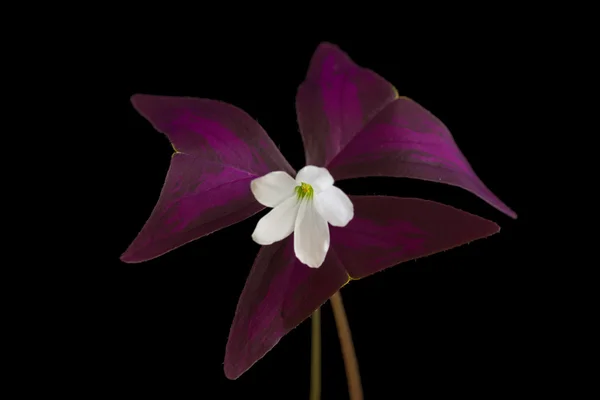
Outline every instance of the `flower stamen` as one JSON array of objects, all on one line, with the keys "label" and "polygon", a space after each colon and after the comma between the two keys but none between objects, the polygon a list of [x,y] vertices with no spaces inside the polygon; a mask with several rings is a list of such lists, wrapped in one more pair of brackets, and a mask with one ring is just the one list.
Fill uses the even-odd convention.
[{"label": "flower stamen", "polygon": [[313,198],[314,192],[314,191],[311,185],[304,182],[301,182],[301,184],[295,187],[295,189],[298,199],[301,200],[305,198],[309,199],[309,200]]}]

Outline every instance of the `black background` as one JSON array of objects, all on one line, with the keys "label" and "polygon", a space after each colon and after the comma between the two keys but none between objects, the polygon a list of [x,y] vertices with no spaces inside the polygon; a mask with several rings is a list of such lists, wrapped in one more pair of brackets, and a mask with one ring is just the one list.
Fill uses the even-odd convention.
[{"label": "black background", "polygon": [[[443,121],[483,182],[520,216],[514,221],[473,195],[455,187],[406,179],[372,178],[339,182],[339,186],[349,194],[381,194],[435,200],[495,221],[503,228],[498,234],[462,247],[400,265],[346,286],[342,291],[359,362],[366,399],[401,398],[414,391],[424,397],[435,391],[459,395],[513,392],[530,380],[541,356],[535,332],[538,302],[532,295],[532,277],[540,272],[524,252],[529,242],[525,228],[532,214],[528,145],[527,107],[514,94],[523,92],[529,72],[522,62],[527,49],[513,36],[480,31],[450,38],[441,33],[430,39],[406,40],[406,36],[367,38],[342,34],[256,37],[189,34],[184,43],[166,36],[132,36],[122,42],[112,57],[119,87],[112,99],[118,121],[106,134],[115,145],[108,161],[119,172],[111,178],[111,191],[106,200],[112,234],[101,247],[110,260],[97,272],[103,286],[95,313],[94,339],[84,346],[82,357],[93,366],[96,389],[143,397],[218,399],[222,398],[307,399],[309,390],[310,324],[307,320],[283,338],[277,346],[236,381],[229,381],[222,372],[225,346],[237,301],[259,246],[249,239],[256,223],[266,211],[148,262],[127,265],[118,259],[146,221],[160,192],[172,151],[169,141],[133,109],[128,98],[136,93],[201,97],[222,100],[245,110],[263,126],[297,171],[304,165],[302,144],[296,122],[294,99],[316,45],[325,40],[339,45],[359,65],[370,68],[391,82],[402,95],[414,99]],[[330,305],[323,306],[323,399],[347,398],[344,368]]]}]

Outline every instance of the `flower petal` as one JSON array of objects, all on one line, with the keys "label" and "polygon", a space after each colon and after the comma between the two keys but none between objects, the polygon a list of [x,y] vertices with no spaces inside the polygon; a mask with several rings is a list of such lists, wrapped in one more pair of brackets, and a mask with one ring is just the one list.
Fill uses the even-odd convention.
[{"label": "flower petal", "polygon": [[492,235],[501,229],[493,222],[446,205],[427,200],[381,196],[349,196],[354,206],[355,216],[345,228],[331,227],[331,250],[341,261],[346,270],[352,278],[359,279],[400,263],[450,249]]},{"label": "flower petal", "polygon": [[371,70],[359,67],[338,47],[329,43],[321,43],[313,55],[305,81],[299,87],[296,98],[297,116],[306,154],[306,164],[310,165],[325,166],[354,135],[360,131],[363,126],[385,106],[397,97],[397,92],[391,84]]},{"label": "flower petal", "polygon": [[290,235],[293,231],[299,207],[299,200],[294,196],[287,199],[273,209],[263,217],[259,221],[252,235],[252,239],[257,243],[263,245],[268,245],[281,240]]},{"label": "flower petal", "polygon": [[318,167],[310,165],[307,165],[299,171],[296,177],[296,181],[299,185],[302,182],[304,182],[311,185],[316,193],[323,191],[331,187],[334,182],[333,178],[326,168]]},{"label": "flower petal", "polygon": [[460,187],[473,193],[507,215],[516,218],[516,214],[488,189],[477,176],[455,143],[449,131],[442,122],[417,103],[402,96],[387,106],[359,133],[347,145],[331,162],[327,167],[336,180],[360,177],[375,176],[406,177],[438,182]]},{"label": "flower petal", "polygon": [[301,202],[296,221],[294,231],[294,250],[297,258],[303,263],[312,268],[317,268],[321,266],[324,261],[330,245],[329,228],[325,219],[316,211],[313,201],[306,200]]},{"label": "flower petal", "polygon": [[231,105],[212,100],[162,96],[134,95],[132,102],[137,111],[150,121],[156,129],[166,134],[176,150],[157,203],[145,225],[120,259],[126,262],[140,262],[157,257],[186,243],[248,218],[264,208],[254,199],[250,189],[251,180],[278,169],[293,175],[293,170],[260,125],[243,111]]},{"label": "flower petal", "polygon": [[354,215],[354,212],[352,203],[348,197],[343,191],[336,187],[333,186],[315,196],[314,202],[317,212],[329,223],[334,226],[343,227],[347,225]]},{"label": "flower petal", "polygon": [[286,199],[294,195],[294,189],[297,185],[295,180],[290,175],[283,171],[274,171],[252,181],[251,184],[251,190],[257,201],[263,205],[269,207],[275,207]]},{"label": "flower petal", "polygon": [[250,272],[239,300],[227,342],[224,363],[225,375],[230,379],[236,379],[275,346],[281,338],[307,318],[348,281],[348,276],[336,257],[330,253],[320,268],[314,269],[302,264],[294,255],[292,237],[268,246],[262,246]]}]

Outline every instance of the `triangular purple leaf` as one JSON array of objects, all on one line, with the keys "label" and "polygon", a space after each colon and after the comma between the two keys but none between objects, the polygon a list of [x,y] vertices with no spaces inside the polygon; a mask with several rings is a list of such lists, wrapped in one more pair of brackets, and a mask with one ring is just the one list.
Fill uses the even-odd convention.
[{"label": "triangular purple leaf", "polygon": [[499,226],[493,222],[480,217],[437,202],[413,198],[402,198],[383,196],[349,196],[354,205],[355,216],[345,228],[331,227],[331,246],[347,272],[354,279],[359,279],[400,263],[440,252],[492,235],[500,230]]},{"label": "triangular purple leaf", "polygon": [[337,180],[352,178],[374,176],[407,177],[443,183],[460,187],[473,193],[507,215],[516,218],[516,213],[507,206],[483,184],[455,143],[449,131],[443,123],[432,114],[417,103],[407,97],[401,97],[388,105],[363,128],[330,163],[327,167],[332,175]]},{"label": "triangular purple leaf", "polygon": [[226,376],[230,379],[236,379],[275,346],[282,337],[308,317],[348,281],[349,277],[333,253],[329,253],[319,269],[310,268],[303,264],[295,257],[293,247],[293,235],[281,241],[267,246],[262,246],[255,261],[239,300],[227,343],[224,367]]},{"label": "triangular purple leaf", "polygon": [[293,175],[294,171],[260,125],[243,111],[231,105],[214,100],[178,97],[143,95],[134,95],[131,100],[134,106],[157,130],[166,134],[176,151],[172,158],[165,182],[157,203],[144,227],[120,259],[126,262],[139,262],[152,259],[191,241],[245,219],[265,208],[254,199],[250,189],[250,180],[275,170],[283,170]]},{"label": "triangular purple leaf", "polygon": [[397,97],[397,92],[391,84],[374,72],[358,66],[338,47],[329,43],[321,43],[313,55],[305,81],[300,85],[296,98],[297,117],[304,145],[307,165],[325,166],[369,120],[387,104]]}]

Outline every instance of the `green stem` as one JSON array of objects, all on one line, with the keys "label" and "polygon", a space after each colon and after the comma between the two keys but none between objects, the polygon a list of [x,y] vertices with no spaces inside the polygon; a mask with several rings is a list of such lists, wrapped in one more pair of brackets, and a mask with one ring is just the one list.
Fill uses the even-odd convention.
[{"label": "green stem", "polygon": [[310,400],[319,400],[321,393],[321,338],[320,315],[320,309],[316,309],[312,315],[312,334],[311,357],[311,373],[310,396]]},{"label": "green stem", "polygon": [[340,293],[336,292],[330,299],[337,328],[345,366],[349,390],[350,400],[363,400],[363,394],[358,364],[353,344],[350,330],[347,318]]}]

